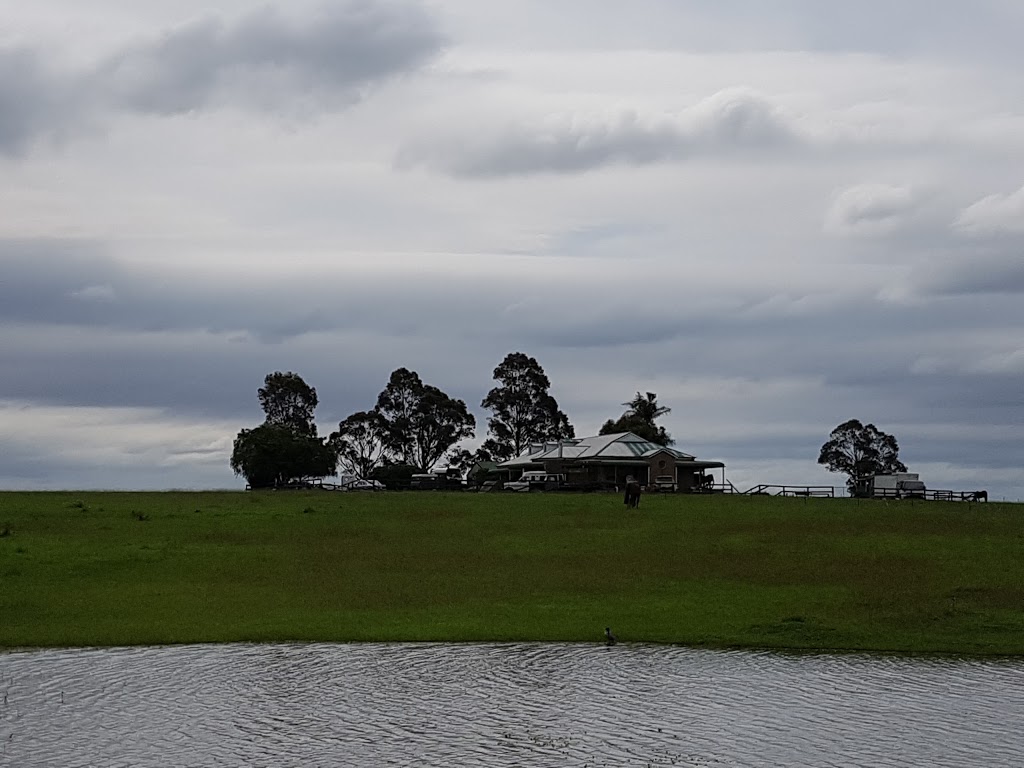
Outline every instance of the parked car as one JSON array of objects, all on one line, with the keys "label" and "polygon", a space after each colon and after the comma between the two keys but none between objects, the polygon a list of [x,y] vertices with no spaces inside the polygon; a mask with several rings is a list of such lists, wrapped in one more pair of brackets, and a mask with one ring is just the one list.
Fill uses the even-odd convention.
[{"label": "parked car", "polygon": [[359,491],[381,491],[386,490],[386,486],[381,481],[366,479],[358,479],[348,483],[344,486],[346,490]]},{"label": "parked car", "polygon": [[651,490],[658,492],[676,492],[678,487],[674,477],[670,475],[656,476]]},{"label": "parked car", "polygon": [[409,488],[412,490],[461,490],[465,488],[465,483],[461,477],[455,474],[450,475],[445,472],[434,472],[432,473],[423,473],[413,474],[410,480]]},{"label": "parked car", "polygon": [[516,492],[527,492],[533,490],[556,490],[564,485],[566,478],[564,474],[553,474],[540,471],[526,471],[517,481],[504,482],[504,489]]}]

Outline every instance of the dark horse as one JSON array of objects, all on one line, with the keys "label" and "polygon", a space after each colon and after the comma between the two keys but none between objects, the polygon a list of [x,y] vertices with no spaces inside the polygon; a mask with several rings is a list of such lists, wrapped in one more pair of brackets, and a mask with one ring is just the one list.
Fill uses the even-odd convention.
[{"label": "dark horse", "polygon": [[639,506],[642,489],[640,483],[637,481],[630,479],[625,486],[624,504],[630,508],[636,508]]}]

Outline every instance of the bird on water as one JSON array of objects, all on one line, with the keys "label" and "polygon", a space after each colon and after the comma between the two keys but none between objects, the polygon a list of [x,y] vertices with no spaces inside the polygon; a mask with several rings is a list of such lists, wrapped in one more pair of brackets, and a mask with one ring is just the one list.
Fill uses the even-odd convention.
[{"label": "bird on water", "polygon": [[605,630],[606,645],[610,646],[616,644],[617,640],[616,636],[611,631],[610,627],[606,627]]}]

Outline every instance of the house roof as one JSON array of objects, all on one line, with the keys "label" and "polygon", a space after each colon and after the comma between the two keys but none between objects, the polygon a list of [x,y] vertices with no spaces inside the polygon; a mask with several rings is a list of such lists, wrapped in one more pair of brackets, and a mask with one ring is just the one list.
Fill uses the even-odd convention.
[{"label": "house roof", "polygon": [[631,432],[627,432],[564,440],[553,442],[531,444],[523,454],[500,464],[498,468],[512,468],[523,467],[561,459],[579,461],[602,461],[615,462],[645,460],[661,452],[667,453],[678,461],[692,461],[696,457],[677,450],[651,442]]}]

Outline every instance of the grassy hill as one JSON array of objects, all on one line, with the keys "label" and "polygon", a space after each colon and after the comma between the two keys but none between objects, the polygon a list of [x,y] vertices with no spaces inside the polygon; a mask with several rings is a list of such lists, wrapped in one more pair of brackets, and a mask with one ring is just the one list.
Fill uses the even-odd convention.
[{"label": "grassy hill", "polygon": [[617,495],[421,493],[336,493],[314,492],[0,493],[0,647],[114,645],[236,641],[601,641],[606,624],[623,640],[721,646],[1005,654],[1024,653],[1024,508],[1017,505],[731,496],[646,495],[639,510],[626,511]]}]

